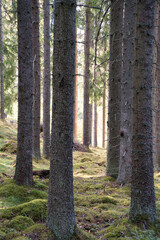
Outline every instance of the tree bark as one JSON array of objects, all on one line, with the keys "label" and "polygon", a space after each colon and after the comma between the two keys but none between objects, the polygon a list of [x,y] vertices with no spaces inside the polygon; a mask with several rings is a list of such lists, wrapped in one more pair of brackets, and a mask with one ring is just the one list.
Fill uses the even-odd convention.
[{"label": "tree bark", "polygon": [[47,160],[50,156],[50,5],[49,0],[44,0],[44,44],[44,76],[43,95],[43,156],[47,158]]},{"label": "tree bark", "polygon": [[18,13],[18,135],[17,140],[18,144],[17,149],[17,154],[15,175],[14,178],[18,184],[31,185],[33,184],[32,158],[32,117],[33,95],[33,69],[32,46],[32,6],[29,0],[22,1],[18,0],[18,5],[17,9]]},{"label": "tree bark", "polygon": [[160,35],[160,4],[157,0],[156,4],[155,15],[155,24],[154,22],[155,27],[154,36],[155,36],[154,49],[154,55],[153,60],[154,58],[153,71],[153,157],[155,170],[158,171],[160,170],[160,80],[159,82],[160,76],[160,39],[159,41]]},{"label": "tree bark", "polygon": [[121,123],[120,130],[120,156],[119,173],[117,181],[122,184],[128,183],[131,179],[131,166],[132,142],[131,144],[132,138],[132,117],[133,95],[133,88],[134,66],[134,48],[135,30],[136,8],[136,0],[132,0],[129,2],[125,0],[124,18],[123,37],[123,68],[121,86],[121,114],[120,125]]},{"label": "tree bark", "polygon": [[[78,72],[78,52],[77,43],[76,43],[75,62],[76,73],[75,80],[75,86],[74,90],[75,88],[74,97],[74,121],[73,136],[74,142],[77,142],[77,133],[78,117],[78,74],[77,76]],[[77,29],[76,31],[76,41],[77,39]]]},{"label": "tree bark", "polygon": [[4,107],[4,55],[3,40],[3,29],[2,14],[2,0],[0,0],[0,69],[1,85],[1,119],[4,119],[5,118]]},{"label": "tree bark", "polygon": [[39,0],[32,0],[33,21],[33,57],[34,77],[34,94],[33,113],[33,155],[36,159],[40,159],[41,155],[40,154],[40,51],[39,32]]},{"label": "tree bark", "polygon": [[94,142],[93,147],[96,148],[97,146],[97,104],[98,103],[94,102],[94,139],[93,144]]},{"label": "tree bark", "polygon": [[[89,95],[89,68],[90,62],[89,58],[90,54],[90,8],[87,8],[86,11],[86,15],[85,32],[85,45],[84,50],[85,58],[85,62],[84,67],[85,65],[84,76],[84,96],[83,113],[83,144],[87,147],[89,147],[90,143],[90,131],[89,133],[90,125],[90,116]],[[89,4],[89,0],[87,2],[88,6]]]},{"label": "tree bark", "polygon": [[48,205],[48,213],[47,220],[49,228],[52,229],[56,239],[70,240],[74,232],[75,224],[74,204],[73,193],[73,173],[72,158],[73,136],[73,122],[74,100],[74,88],[75,66],[75,24],[76,4],[76,0],[64,0],[61,2],[55,0],[54,35],[54,43],[53,66],[53,96],[52,119],[51,151],[50,177]]},{"label": "tree bark", "polygon": [[102,98],[103,104],[102,106],[103,110],[102,108],[103,113],[101,114],[103,114],[102,121],[103,126],[102,131],[102,148],[105,148],[105,139],[106,133],[105,135],[106,129],[106,82],[104,82],[103,93],[103,100]]},{"label": "tree bark", "polygon": [[109,127],[108,131],[109,135],[108,137],[107,158],[107,170],[106,168],[107,175],[116,178],[118,177],[119,166],[120,154],[120,113],[121,105],[120,100],[121,92],[121,88],[122,54],[122,37],[123,15],[123,0],[115,1],[117,0],[112,0],[111,3],[110,26],[110,55],[109,78],[109,92],[108,115],[108,127]]},{"label": "tree bark", "polygon": [[152,75],[153,53],[153,42],[154,20],[154,15],[155,1],[151,0],[138,0],[137,3],[136,34],[135,39],[135,55],[134,78],[133,101],[133,133],[132,152],[132,171],[131,194],[130,220],[134,222],[143,222],[145,225],[148,222],[156,222],[156,216],[155,193],[154,189],[153,166],[152,141]]}]

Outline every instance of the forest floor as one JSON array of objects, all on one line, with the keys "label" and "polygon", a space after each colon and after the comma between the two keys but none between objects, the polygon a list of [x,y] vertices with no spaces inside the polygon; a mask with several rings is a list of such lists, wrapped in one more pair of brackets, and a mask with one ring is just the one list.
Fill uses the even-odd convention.
[{"label": "forest floor", "polygon": [[[100,148],[94,149],[91,148],[91,153],[74,151],[74,187],[75,209],[77,226],[81,233],[80,236],[74,239],[80,240],[95,239],[101,239],[105,240],[110,239],[114,240],[118,239],[141,240],[160,240],[160,223],[147,229],[142,225],[139,227],[130,223],[128,219],[130,200],[130,185],[120,186],[110,177],[105,177],[106,150]],[[48,239],[49,232],[46,226],[46,217],[48,190],[49,179],[40,179],[38,176],[34,177],[34,187],[20,186],[16,185],[13,179],[16,159],[16,123],[0,122],[0,239],[7,240],[13,239],[14,240],[43,240]],[[157,205],[157,212],[160,216],[160,173],[155,174],[155,185]],[[33,161],[34,170],[49,169],[49,161],[43,158],[39,162]]]}]

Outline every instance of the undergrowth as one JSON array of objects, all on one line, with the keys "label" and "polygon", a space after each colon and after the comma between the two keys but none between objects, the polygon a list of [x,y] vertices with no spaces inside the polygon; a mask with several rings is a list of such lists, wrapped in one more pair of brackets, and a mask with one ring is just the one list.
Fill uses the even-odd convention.
[{"label": "undergrowth", "polygon": [[[130,185],[122,186],[118,185],[111,177],[105,177],[106,150],[98,148],[96,149],[91,149],[91,152],[80,152],[76,151],[73,153],[74,157],[74,187],[75,209],[77,226],[73,240],[90,240],[94,239],[109,240],[123,239],[134,240],[160,240],[160,223],[147,229],[143,226],[137,226],[132,224],[128,221],[128,217],[130,201]],[[13,178],[14,174],[16,154],[6,150],[0,153],[0,240],[29,240],[33,239],[42,240],[52,239],[52,234],[46,226],[47,203],[49,179],[41,179],[34,177],[34,187],[21,186],[17,186]],[[0,130],[2,129],[0,137],[0,149],[8,142],[16,140],[16,131],[12,124],[0,122]],[[155,174],[155,183],[158,217],[160,213],[160,174]],[[43,158],[42,160],[33,162],[34,169],[49,169],[49,161]]]}]

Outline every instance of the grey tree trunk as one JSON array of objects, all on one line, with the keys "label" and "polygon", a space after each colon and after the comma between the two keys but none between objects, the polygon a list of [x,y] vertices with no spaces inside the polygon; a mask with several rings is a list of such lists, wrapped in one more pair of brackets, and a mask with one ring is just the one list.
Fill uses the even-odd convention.
[{"label": "grey tree trunk", "polygon": [[[78,54],[77,43],[76,43],[75,62],[75,67],[76,71],[75,69],[76,74],[75,79],[75,86],[74,90],[75,88],[74,95],[74,119],[73,132],[73,136],[74,142],[77,142],[77,134],[78,118],[78,74],[77,76],[78,72]],[[76,40],[77,42],[77,29],[76,31]]]},{"label": "grey tree trunk", "polygon": [[47,221],[50,229],[52,229],[56,239],[70,240],[74,232],[75,224],[74,204],[73,193],[73,173],[72,158],[73,136],[73,122],[74,100],[74,88],[75,66],[75,24],[76,4],[76,0],[63,0],[63,4],[57,0],[55,2],[54,32],[54,43],[53,66],[53,101],[52,124],[51,147],[50,181],[49,186],[48,211]]},{"label": "grey tree trunk", "polygon": [[160,76],[160,4],[157,0],[156,4],[155,15],[155,21],[154,25],[157,27],[155,27],[154,36],[155,34],[154,40],[155,38],[154,47],[154,53],[153,78],[153,157],[155,170],[158,171],[160,170],[160,80],[159,82]]},{"label": "grey tree trunk", "polygon": [[97,102],[94,102],[94,130],[93,134],[94,132],[93,139],[93,147],[96,148],[97,146]]},{"label": "grey tree trunk", "polygon": [[102,106],[103,110],[102,108],[103,114],[102,112],[103,116],[102,119],[103,123],[102,121],[103,126],[102,124],[103,128],[102,129],[102,147],[105,148],[105,139],[106,133],[105,135],[106,129],[106,82],[104,82],[103,89],[104,87],[103,92],[103,100],[102,98],[103,104],[102,102],[103,105]]},{"label": "grey tree trunk", "polygon": [[36,159],[40,159],[41,155],[40,157],[40,51],[39,32],[39,0],[32,0],[33,21],[33,57],[34,77],[34,94],[33,113],[33,155]]},{"label": "grey tree trunk", "polygon": [[143,222],[145,225],[148,222],[155,222],[156,218],[155,191],[154,190],[153,167],[152,144],[152,85],[153,43],[154,20],[154,16],[155,0],[138,0],[137,3],[136,34],[135,39],[135,65],[134,69],[133,112],[133,134],[132,151],[133,149],[132,158],[132,172],[131,195],[130,220],[134,222]]},{"label": "grey tree trunk", "polygon": [[[89,132],[90,126],[90,116],[89,95],[89,68],[90,62],[89,58],[90,54],[90,30],[90,8],[88,8],[86,9],[86,13],[85,32],[85,42],[84,51],[85,59],[84,68],[85,66],[84,75],[84,95],[83,114],[83,144],[87,147],[89,147],[90,143],[90,130]],[[87,5],[89,5],[89,0],[87,1]]]},{"label": "grey tree trunk", "polygon": [[2,0],[0,0],[0,76],[1,80],[0,78],[1,84],[1,119],[4,119],[5,118],[4,107],[4,56],[3,41],[3,30],[2,15]]},{"label": "grey tree trunk", "polygon": [[44,76],[43,95],[43,153],[44,157],[49,158],[50,156],[50,7],[49,3],[50,4],[49,0],[44,0],[44,44]]},{"label": "grey tree trunk", "polygon": [[120,154],[120,120],[121,98],[120,100],[121,92],[121,88],[122,54],[122,37],[123,15],[123,0],[112,0],[111,3],[110,26],[110,55],[109,78],[109,92],[108,115],[108,136],[107,159],[107,170],[106,168],[107,175],[116,178],[118,177],[119,166]]},{"label": "grey tree trunk", "polygon": [[135,31],[136,9],[136,0],[130,0],[129,2],[125,1],[124,17],[123,38],[123,68],[121,86],[121,116],[120,125],[121,123],[120,130],[120,154],[119,173],[117,181],[122,184],[128,183],[131,179],[131,161],[132,155],[131,157],[132,151],[132,117],[133,95],[133,88],[134,66],[134,47]]},{"label": "grey tree trunk", "polygon": [[17,9],[18,15],[18,72],[18,133],[17,140],[18,144],[17,149],[17,154],[15,175],[14,178],[18,184],[31,185],[33,184],[32,158],[32,117],[33,95],[33,69],[32,46],[32,8],[31,1],[29,0],[22,1],[18,0],[18,5]]}]

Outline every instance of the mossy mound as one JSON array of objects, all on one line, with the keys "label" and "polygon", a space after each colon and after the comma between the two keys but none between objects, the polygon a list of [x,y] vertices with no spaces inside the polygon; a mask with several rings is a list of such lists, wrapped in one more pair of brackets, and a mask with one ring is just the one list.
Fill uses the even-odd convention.
[{"label": "mossy mound", "polygon": [[32,240],[30,238],[22,236],[18,236],[20,237],[13,238],[12,240]]},{"label": "mossy mound", "polygon": [[21,231],[27,228],[28,227],[32,226],[34,223],[34,222],[31,218],[24,216],[17,216],[13,218],[7,225],[7,227],[12,228],[14,228],[16,230]]},{"label": "mossy mound", "polygon": [[8,208],[9,209],[2,209],[0,213],[0,219],[5,218],[11,218],[17,215],[20,215],[30,217],[33,221],[37,221],[42,222],[46,220],[47,208],[47,200],[37,199],[32,201],[31,201],[27,203],[21,204],[17,206]]},{"label": "mossy mound", "polygon": [[10,206],[15,205],[30,201],[36,199],[46,199],[48,198],[48,194],[44,191],[41,191],[37,189],[32,188],[25,186],[21,186],[17,185],[13,179],[7,179],[0,188],[0,196],[3,197],[5,202],[9,204],[7,205]]},{"label": "mossy mound", "polygon": [[5,152],[7,152],[11,154],[16,154],[17,152],[17,145],[16,141],[11,140],[13,141],[8,141],[4,143],[0,149],[0,151]]}]

